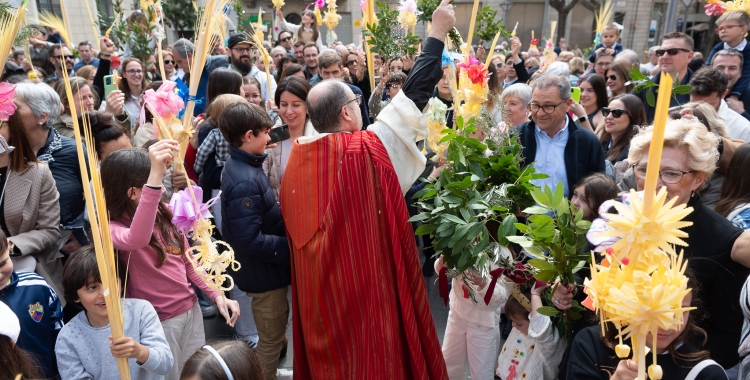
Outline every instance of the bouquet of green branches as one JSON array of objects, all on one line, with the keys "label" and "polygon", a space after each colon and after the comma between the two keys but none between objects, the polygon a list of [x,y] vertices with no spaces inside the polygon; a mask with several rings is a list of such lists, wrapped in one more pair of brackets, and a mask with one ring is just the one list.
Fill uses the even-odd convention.
[{"label": "bouquet of green branches", "polygon": [[376,4],[379,9],[376,13],[377,23],[368,23],[365,30],[362,32],[364,37],[369,37],[370,49],[373,53],[379,53],[383,61],[386,62],[403,57],[413,57],[416,52],[416,48],[419,38],[409,30],[403,27],[397,20],[399,14],[399,10],[391,10],[387,4],[376,0]]},{"label": "bouquet of green branches", "polygon": [[[441,143],[448,142],[446,167],[437,181],[415,194],[421,213],[409,219],[423,223],[416,231],[417,235],[432,235],[435,253],[442,256],[448,267],[447,274],[456,277],[470,271],[485,278],[497,276],[491,273],[492,267],[507,267],[498,253],[497,245],[508,246],[510,237],[516,234],[517,213],[535,204],[531,193],[536,188],[530,181],[548,176],[536,172],[532,165],[523,166],[522,148],[515,130],[508,133],[491,133],[489,126],[498,125],[484,112],[479,116],[466,120],[459,116],[456,121],[456,129],[445,129]],[[482,134],[488,136],[483,142],[475,137]],[[472,301],[477,302],[474,295],[470,294]],[[447,298],[447,292],[441,292],[443,297]]]},{"label": "bouquet of green branches", "polygon": [[[577,286],[573,275],[590,262],[590,255],[582,251],[586,244],[586,235],[591,223],[583,219],[583,210],[577,208],[564,196],[562,183],[558,183],[554,192],[547,186],[543,189],[533,189],[531,193],[536,205],[526,208],[523,212],[528,214],[527,223],[514,225],[522,235],[507,237],[510,241],[519,244],[532,259],[527,262],[535,268],[534,278],[538,281],[553,283],[575,291]],[[572,323],[580,319],[584,308],[574,299],[569,310],[562,312],[551,306],[540,308],[539,313],[550,317],[562,336],[569,336]],[[555,291],[554,287],[551,291],[543,293],[545,304],[553,305],[551,298]]]}]

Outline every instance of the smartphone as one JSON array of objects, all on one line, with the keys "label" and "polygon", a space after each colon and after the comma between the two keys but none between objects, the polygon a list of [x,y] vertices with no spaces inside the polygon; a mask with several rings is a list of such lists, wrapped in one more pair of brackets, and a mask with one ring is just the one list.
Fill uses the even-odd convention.
[{"label": "smartphone", "polygon": [[105,100],[109,94],[113,91],[118,89],[118,87],[116,83],[114,83],[114,79],[113,75],[108,75],[104,77],[104,94]]},{"label": "smartphone", "polygon": [[580,87],[573,87],[571,88],[572,92],[571,96],[573,100],[574,100],[578,103],[580,103],[580,99],[581,91]]},{"label": "smartphone", "polygon": [[279,127],[271,129],[269,133],[271,137],[271,141],[266,145],[274,144],[283,141],[288,140],[290,137],[289,127],[287,124],[283,124]]}]

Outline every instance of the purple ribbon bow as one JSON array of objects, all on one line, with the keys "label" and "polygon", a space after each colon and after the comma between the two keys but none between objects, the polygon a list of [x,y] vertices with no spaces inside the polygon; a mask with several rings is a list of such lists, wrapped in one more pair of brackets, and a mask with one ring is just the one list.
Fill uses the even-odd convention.
[{"label": "purple ribbon bow", "polygon": [[212,198],[206,203],[200,202],[203,198],[203,192],[200,187],[192,187],[194,196],[198,202],[199,210],[196,210],[196,206],[191,197],[187,189],[174,193],[168,206],[173,214],[172,222],[182,234],[186,235],[192,228],[195,222],[199,220],[199,215],[206,219],[214,217],[209,210],[211,206],[220,200],[220,192],[216,197]]}]

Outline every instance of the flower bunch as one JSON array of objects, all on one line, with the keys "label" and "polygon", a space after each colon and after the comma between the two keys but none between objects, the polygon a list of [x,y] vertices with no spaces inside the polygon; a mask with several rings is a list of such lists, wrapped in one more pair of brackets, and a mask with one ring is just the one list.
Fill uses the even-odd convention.
[{"label": "flower bunch", "polygon": [[398,9],[399,13],[397,20],[404,28],[409,29],[415,26],[417,21],[417,17],[421,12],[418,11],[417,4],[415,0],[401,0],[400,5]]},{"label": "flower bunch", "polygon": [[[683,322],[683,312],[691,309],[682,307],[682,299],[691,291],[687,287],[687,278],[684,274],[687,265],[682,255],[675,252],[673,245],[686,245],[682,239],[688,235],[679,230],[692,224],[680,221],[693,210],[684,205],[674,206],[676,197],[666,203],[667,189],[663,188],[654,199],[650,210],[645,210],[641,197],[632,190],[629,197],[630,207],[617,203],[613,203],[620,215],[605,214],[608,230],[598,235],[602,237],[615,237],[620,239],[605,250],[602,264],[592,264],[591,278],[585,280],[585,291],[588,296],[583,305],[597,311],[602,322],[611,321],[619,331],[620,344],[616,348],[616,353],[622,358],[629,356],[629,348],[621,343],[623,338],[631,338],[634,358],[639,364],[639,373],[645,373],[645,348],[647,336],[651,334],[654,340],[652,347],[656,347],[657,331],[677,329]],[[659,380],[662,374],[661,368],[657,363],[656,350],[652,350],[654,355],[653,364],[648,369],[649,378]]]},{"label": "flower bunch", "polygon": [[167,120],[177,116],[186,105],[183,100],[175,91],[176,82],[166,81],[155,91],[152,89],[146,91],[143,95],[143,104],[140,115],[140,125],[144,125],[146,121],[145,112],[147,108],[153,113],[157,113],[161,118]]},{"label": "flower bunch", "polygon": [[457,115],[462,117],[467,120],[474,116],[479,114],[483,103],[488,100],[488,83],[489,77],[488,72],[484,64],[467,54],[464,62],[457,64],[461,69],[458,85],[454,98]]},{"label": "flower bunch", "polygon": [[283,0],[272,0],[272,4],[273,4],[275,9],[278,10],[279,10],[285,5],[285,1]]},{"label": "flower bunch", "polygon": [[341,16],[337,14],[336,8],[337,8],[336,0],[326,0],[327,5],[327,9],[322,19],[323,22],[327,27],[332,32],[336,27],[341,19]]},{"label": "flower bunch", "polygon": [[537,44],[539,43],[539,38],[532,38],[530,42],[530,49],[535,48],[537,48]]},{"label": "flower bunch", "polygon": [[705,14],[709,16],[721,16],[727,10],[727,6],[723,1],[719,0],[707,0],[707,2],[704,6]]},{"label": "flower bunch", "polygon": [[440,141],[444,136],[443,130],[446,128],[446,123],[445,116],[447,112],[447,107],[441,100],[436,97],[432,97],[428,102],[427,121],[428,132],[427,143],[430,148],[435,152],[437,157],[441,157],[447,147],[448,143],[440,143]]}]

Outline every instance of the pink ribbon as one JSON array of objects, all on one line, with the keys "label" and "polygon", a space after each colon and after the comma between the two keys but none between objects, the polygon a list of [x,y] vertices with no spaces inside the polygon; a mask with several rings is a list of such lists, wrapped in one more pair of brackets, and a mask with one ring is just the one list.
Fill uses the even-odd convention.
[{"label": "pink ribbon", "polygon": [[213,216],[208,209],[220,200],[220,192],[216,197],[212,198],[206,203],[202,203],[203,193],[200,187],[194,186],[192,188],[199,207],[197,211],[191,196],[187,189],[174,193],[168,206],[173,213],[172,222],[182,234],[186,235],[192,228],[195,222],[199,220],[201,215],[204,219],[213,218]]},{"label": "pink ribbon", "polygon": [[14,102],[14,94],[16,86],[7,82],[2,82],[0,85],[0,121],[5,121],[9,120],[9,117],[14,114],[17,108]]},{"label": "pink ribbon", "polygon": [[[152,89],[146,91],[143,95],[143,106],[140,115],[140,125],[145,125],[145,114],[147,103],[151,112],[159,115],[162,119],[167,119],[174,115],[178,115],[180,111],[185,107],[184,100],[173,90],[177,83],[170,81],[166,81],[155,91]],[[158,134],[158,128],[154,127],[153,138],[157,138]]]}]

